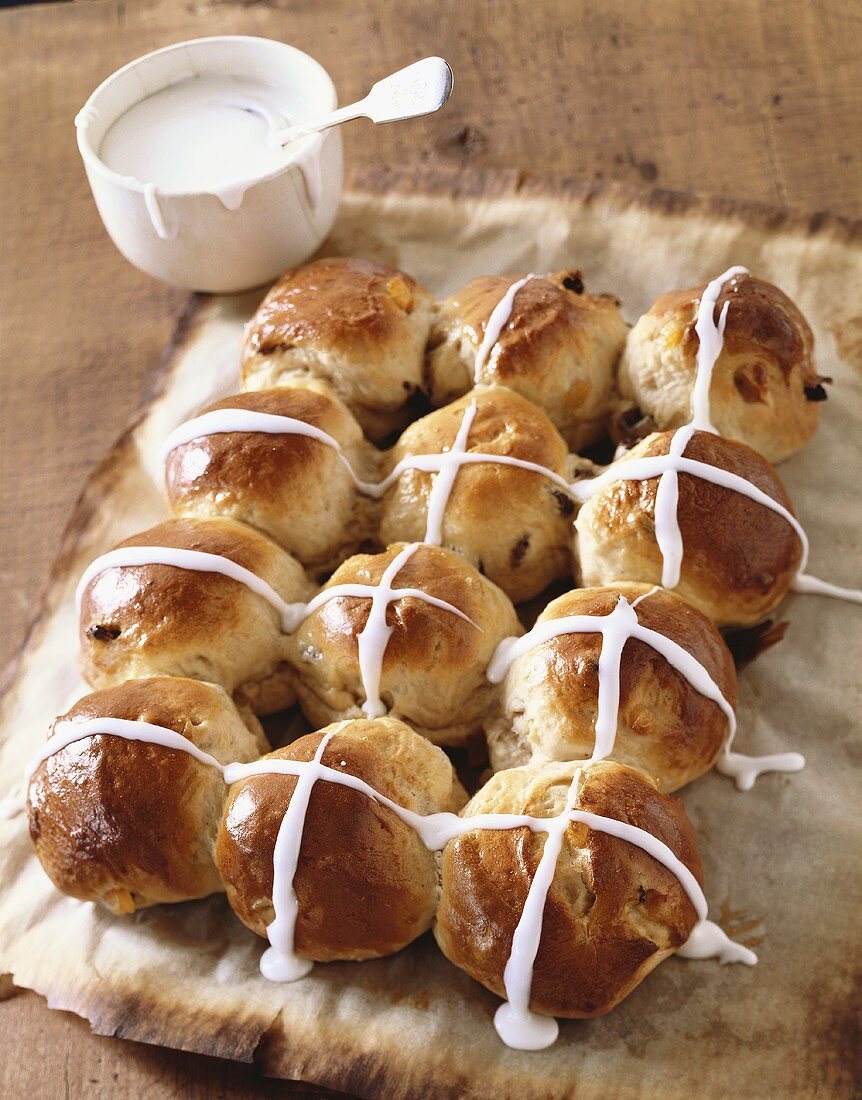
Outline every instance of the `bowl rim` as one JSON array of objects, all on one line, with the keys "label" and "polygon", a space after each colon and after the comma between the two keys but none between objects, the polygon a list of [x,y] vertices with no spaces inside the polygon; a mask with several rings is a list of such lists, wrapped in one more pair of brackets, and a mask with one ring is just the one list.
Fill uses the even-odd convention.
[{"label": "bowl rim", "polygon": [[[189,47],[229,42],[276,47],[309,63],[321,78],[328,95],[328,104],[322,109],[329,112],[337,107],[337,90],[329,73],[314,57],[299,48],[280,40],[250,35],[214,35],[180,41],[149,52],[131,60],[105,78],[93,91],[75,117],[75,125],[78,149],[88,171],[92,170],[109,182],[127,190],[144,194],[151,185],[132,176],[123,175],[110,168],[101,158],[90,141],[88,132],[96,111],[98,100],[108,87],[127,73],[155,57]],[[296,141],[294,154],[282,165],[264,174],[238,179],[235,184],[245,184],[249,187],[277,178],[305,160],[315,146],[321,147],[326,133],[312,133]],[[209,191],[173,189],[158,187],[158,195],[172,198],[194,197],[213,194]]]}]

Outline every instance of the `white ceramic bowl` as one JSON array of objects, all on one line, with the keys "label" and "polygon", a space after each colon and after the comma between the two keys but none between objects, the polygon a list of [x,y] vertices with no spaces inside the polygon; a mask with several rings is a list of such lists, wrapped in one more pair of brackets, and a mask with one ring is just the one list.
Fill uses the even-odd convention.
[{"label": "white ceramic bowl", "polygon": [[107,129],[130,107],[179,80],[199,74],[251,76],[282,89],[287,116],[296,124],[336,108],[337,94],[329,75],[312,57],[285,43],[248,36],[222,36],[185,41],[150,53],[119,69],[95,90],[76,119],[78,145],[102,221],[119,251],[138,268],[171,284],[195,291],[232,293],[264,284],[288,267],[303,262],[318,248],[333,224],[342,191],[343,169],[341,136],[337,128],[301,139],[291,149],[291,160],[285,166],[251,181],[238,208],[230,211],[213,193],[158,190],[158,207],[168,231],[151,215],[152,203],[144,183],[110,170],[98,156]]}]

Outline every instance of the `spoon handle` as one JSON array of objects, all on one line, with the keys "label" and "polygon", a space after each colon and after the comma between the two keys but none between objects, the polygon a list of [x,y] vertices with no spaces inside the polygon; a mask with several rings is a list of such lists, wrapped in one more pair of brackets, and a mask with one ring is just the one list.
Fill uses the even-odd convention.
[{"label": "spoon handle", "polygon": [[301,136],[327,129],[364,115],[376,123],[400,120],[434,112],[444,105],[451,92],[453,81],[451,69],[446,61],[439,57],[427,57],[377,82],[365,98],[314,120],[277,131],[272,137],[273,142],[283,145]]},{"label": "spoon handle", "polygon": [[303,124],[289,127],[276,131],[272,136],[272,141],[281,145],[285,145],[292,141],[304,136],[325,130],[342,123],[366,115],[366,98]]}]

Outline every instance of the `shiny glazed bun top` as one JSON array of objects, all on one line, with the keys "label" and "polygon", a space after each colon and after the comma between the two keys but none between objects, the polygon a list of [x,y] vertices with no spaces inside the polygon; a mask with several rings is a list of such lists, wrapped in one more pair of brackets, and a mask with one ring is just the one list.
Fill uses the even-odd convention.
[{"label": "shiny glazed bun top", "polygon": [[[258,713],[269,713],[291,704],[295,698],[284,665],[286,635],[278,608],[246,584],[222,573],[166,564],[111,566],[109,556],[82,591],[80,614],[81,667],[86,680],[94,687],[108,686],[127,679],[156,675],[184,676],[218,683],[230,693],[241,692]],[[246,525],[230,519],[171,519],[120,543],[117,549],[138,546],[145,558],[149,548],[201,552],[238,565],[266,583],[281,600],[289,604],[306,600],[312,588],[300,565],[272,541]]]},{"label": "shiny glazed bun top", "polygon": [[[692,670],[689,678],[646,640],[629,636],[628,618],[643,628],[675,643],[710,676],[731,709],[736,709],[737,681],[733,658],[717,629],[705,615],[670,591],[641,584],[620,584],[609,587],[576,589],[550,601],[525,639],[536,639],[510,663],[502,683],[498,707],[487,726],[491,762],[496,770],[533,761],[589,758],[596,747],[600,684],[605,691],[618,684],[619,696],[609,757],[637,768],[658,781],[663,791],[673,791],[711,768],[729,734],[728,716],[720,704],[700,693],[692,682],[698,671]],[[596,618],[596,627],[619,631],[624,640],[618,676],[614,669],[599,671],[599,662],[604,649],[613,650],[615,632],[606,639],[598,632],[566,632],[566,618]],[[611,616],[619,618],[619,627],[610,628]]]},{"label": "shiny glazed bun top", "polygon": [[[437,541],[463,555],[516,602],[532,598],[570,569],[569,544],[574,504],[564,490],[542,472],[492,461],[495,456],[530,462],[564,478],[568,474],[569,458],[566,444],[547,417],[535,405],[504,387],[482,387],[411,424],[388,455],[390,470],[401,464],[402,472],[385,496],[379,535],[382,543]],[[491,460],[460,465],[449,491],[435,497],[436,474],[408,466],[411,456],[444,455],[454,448],[460,432],[465,436],[463,451],[491,456]]]},{"label": "shiny glazed bun top", "polygon": [[[710,396],[712,420],[719,433],[744,442],[772,463],[779,463],[803,447],[812,437],[818,424],[821,401],[827,397],[813,359],[814,339],[809,325],[793,302],[773,284],[746,274],[733,276],[721,289],[715,309],[715,320],[729,303],[722,351],[713,369]],[[633,422],[639,415],[660,429],[675,428],[689,421],[699,339],[694,327],[704,286],[663,294],[631,330],[619,367],[618,388],[633,410],[623,418]]]},{"label": "shiny glazed bun top", "polygon": [[422,382],[424,350],[431,322],[432,298],[412,277],[399,270],[359,258],[322,259],[286,272],[270,290],[246,330],[242,372],[244,388],[258,390],[280,385],[287,377],[315,377],[328,382],[353,413],[371,439],[381,440],[399,429],[410,419],[406,404]]},{"label": "shiny glazed bun top", "polygon": [[[426,848],[415,831],[392,810],[366,794],[333,781],[315,781],[303,817],[290,825],[290,852],[299,852],[293,884],[298,904],[293,950],[302,957],[323,962],[341,959],[366,959],[396,952],[430,927],[439,895],[435,856]],[[264,759],[310,761],[327,737],[321,761],[324,765],[359,778],[402,808],[422,814],[457,810],[467,799],[445,754],[397,720],[386,718],[339,723],[304,737]],[[240,781],[231,788],[217,844],[216,860],[226,885],[228,900],[239,919],[262,937],[276,914],[273,905],[275,842],[298,785],[295,775],[261,774]]]},{"label": "shiny glazed bun top", "polygon": [[[522,630],[512,604],[505,594],[458,554],[438,546],[394,544],[381,554],[354,556],[337,569],[317,599],[322,601],[290,639],[289,659],[296,672],[298,697],[308,720],[316,727],[341,718],[388,712],[437,744],[455,745],[479,730],[495,689],[487,680],[486,669],[499,641]],[[411,593],[390,599],[389,591],[427,594],[427,599]],[[359,584],[362,595],[351,594]]]},{"label": "shiny glazed bun top", "polygon": [[603,435],[610,406],[613,370],[628,331],[615,297],[587,294],[580,271],[564,271],[530,279],[516,290],[498,338],[475,377],[476,357],[495,309],[517,281],[517,277],[481,276],[441,303],[431,334],[427,362],[428,386],[434,404],[441,405],[468,391],[474,384],[503,385],[540,406],[575,451]]},{"label": "shiny glazed bun top", "polygon": [[[347,465],[363,480],[373,477],[374,455],[354,417],[326,384],[310,378],[273,389],[231,395],[203,409],[194,420],[218,430],[182,442],[171,449],[166,462],[166,487],[169,504],[176,516],[223,516],[245,522],[271,537],[306,566],[318,571],[332,567],[354,550],[369,533],[368,511]],[[268,430],[225,430],[233,424],[242,425],[246,412],[261,419]],[[302,433],[301,424],[330,437],[334,446]],[[285,418],[280,433],[273,418]]]},{"label": "shiny glazed bun top", "polygon": [[[226,792],[219,770],[197,761],[186,752],[111,735],[92,735],[73,742],[51,756],[35,770],[28,792],[30,834],[42,865],[59,890],[83,900],[102,902],[116,913],[128,913],[145,906],[202,897],[223,889],[212,857]],[[221,763],[253,760],[269,748],[258,722],[246,707],[241,714],[220,687],[187,679],[163,677],[131,681],[86,695],[52,725],[52,734],[71,724],[109,718],[155,725],[178,733]]]},{"label": "shiny glazed bun top", "polygon": [[[748,496],[689,473],[679,473],[676,519],[683,550],[679,580],[673,590],[720,625],[750,625],[771,611],[787,593],[799,569],[803,548],[795,529],[781,515]],[[642,480],[617,480],[605,485],[581,507],[576,520],[577,546],[582,582],[586,587],[636,581],[661,585],[664,559],[656,537],[656,499],[659,477]],[[684,457],[727,471],[749,482],[792,514],[792,506],[780,478],[768,462],[746,445],[711,433],[695,432],[685,449]],[[625,473],[627,463],[668,454],[673,432],[652,433],[608,469]]]},{"label": "shiny glazed bun top", "polygon": [[[532,973],[529,1006],[536,1013],[573,1018],[599,1016],[611,1010],[660,962],[685,942],[696,922],[696,912],[675,875],[640,847],[573,821],[566,828],[541,920],[541,937]],[[504,975],[513,940],[545,843],[545,835],[521,829],[475,829],[448,843],[442,856],[442,893],[434,934],[447,958],[499,996],[505,996]],[[653,782],[640,772],[616,763],[606,762],[585,767],[571,763],[533,765],[496,773],[468,804],[461,815],[522,813],[543,819],[563,813],[573,778],[579,774],[573,808],[626,822],[662,840],[702,883],[702,867],[695,833],[680,800],[660,793]]]}]

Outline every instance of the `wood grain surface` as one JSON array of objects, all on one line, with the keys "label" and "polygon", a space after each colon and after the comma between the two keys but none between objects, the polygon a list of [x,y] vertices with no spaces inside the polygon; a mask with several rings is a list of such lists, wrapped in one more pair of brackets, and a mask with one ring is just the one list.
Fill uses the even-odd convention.
[{"label": "wood grain surface", "polygon": [[[183,38],[220,33],[260,34],[289,41],[314,54],[332,73],[343,101],[360,96],[373,79],[428,52],[443,53],[454,66],[457,88],[444,114],[386,129],[358,123],[344,132],[349,174],[378,185],[438,170],[508,168],[517,179],[548,174],[628,183],[862,216],[862,8],[852,0],[727,0],[719,6],[673,0],[579,0],[386,3],[225,0],[75,0],[66,4],[28,6],[0,11],[0,218],[0,315],[2,536],[0,548],[3,619],[0,655],[8,673],[38,605],[38,596],[67,515],[86,476],[142,402],[187,298],[137,273],[116,253],[101,228],[75,148],[72,118],[93,87],[113,69],[140,53]],[[50,1011],[31,993],[0,1001],[0,1096],[54,1097],[323,1095],[317,1088],[262,1082],[252,1068],[93,1036],[79,1019]]]}]

